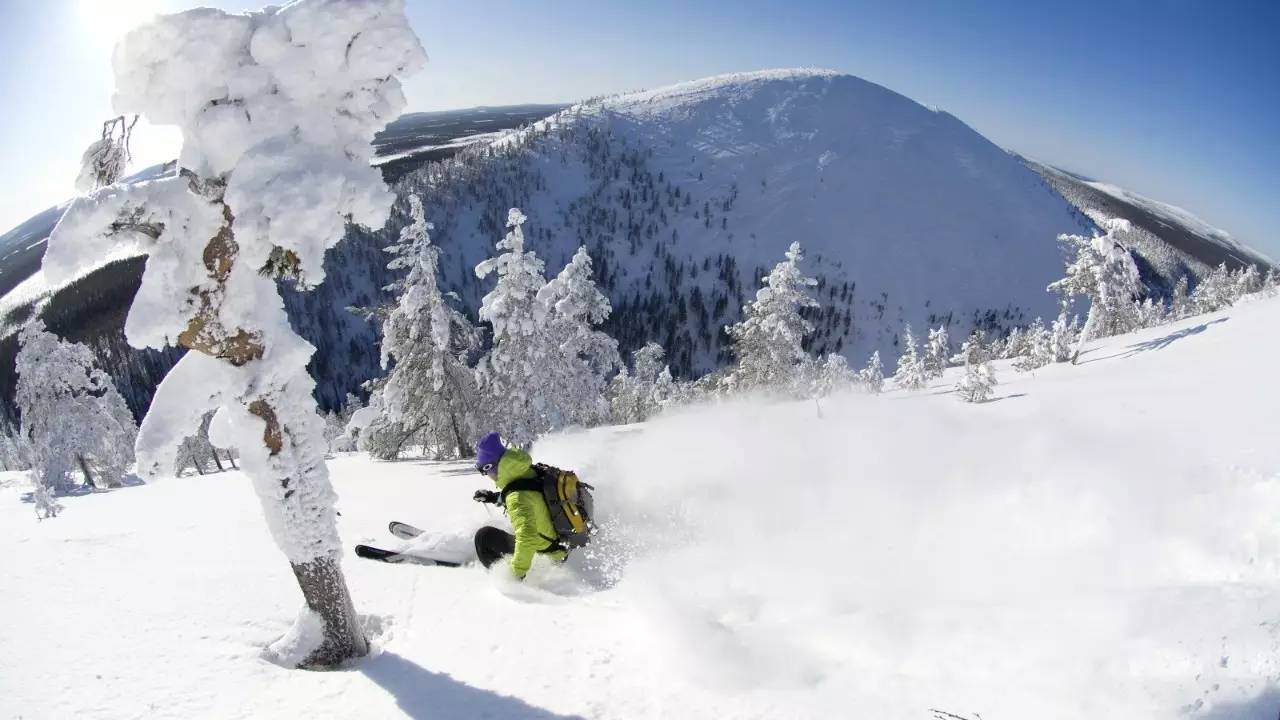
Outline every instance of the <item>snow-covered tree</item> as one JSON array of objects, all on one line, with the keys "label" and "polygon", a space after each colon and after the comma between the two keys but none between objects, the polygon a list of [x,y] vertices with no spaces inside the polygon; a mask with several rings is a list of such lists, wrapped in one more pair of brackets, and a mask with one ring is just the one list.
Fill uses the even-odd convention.
[{"label": "snow-covered tree", "polygon": [[820,362],[812,363],[813,368],[810,395],[817,398],[825,397],[837,392],[848,389],[858,382],[858,374],[849,368],[847,360],[842,354],[829,354]]},{"label": "snow-covered tree", "polygon": [[898,360],[896,371],[893,377],[895,383],[900,389],[916,390],[926,387],[928,379],[924,361],[919,355],[916,342],[909,324],[906,324],[900,340],[901,353]]},{"label": "snow-covered tree", "polygon": [[161,383],[138,437],[140,464],[170,468],[181,440],[208,410],[217,409],[211,430],[213,443],[238,448],[245,473],[252,478],[274,539],[290,562],[306,603],[298,625],[320,630],[304,634],[315,642],[301,649],[302,667],[332,666],[368,651],[342,572],[333,493],[324,459],[326,447],[306,365],[315,349],[292,330],[276,285],[283,279],[303,289],[324,281],[324,252],[343,238],[348,222],[376,229],[385,223],[393,200],[372,160],[371,137],[401,112],[405,102],[398,77],[421,67],[426,57],[404,14],[404,0],[303,0],[250,13],[232,14],[205,8],[159,17],[127,34],[114,54],[116,112],[145,115],[152,124],[178,126],[184,137],[176,175],[128,187],[113,185],[74,201],[53,232],[44,261],[45,276],[53,283],[67,281],[119,245],[128,244],[150,256],[126,322],[126,338],[136,347],[163,347],[175,341],[190,350]]},{"label": "snow-covered tree", "polygon": [[1268,296],[1273,296],[1280,292],[1280,272],[1275,268],[1270,268],[1264,277],[1261,291]]},{"label": "snow-covered tree", "polygon": [[878,351],[875,351],[869,359],[866,367],[858,373],[858,379],[866,391],[873,394],[880,394],[883,390],[884,377],[882,362]]},{"label": "snow-covered tree", "polygon": [[1144,328],[1157,326],[1167,321],[1167,312],[1163,303],[1150,297],[1137,304],[1135,311],[1137,327]]},{"label": "snow-covered tree", "polygon": [[12,433],[7,429],[0,426],[0,470],[11,471],[26,470],[30,469],[30,455],[26,445],[15,429]]},{"label": "snow-covered tree", "polygon": [[21,436],[31,452],[33,483],[36,487],[37,513],[43,516],[52,516],[58,510],[52,498],[73,488],[73,473],[82,472],[84,483],[118,488],[133,460],[133,447],[137,429],[132,416],[106,373],[96,367],[92,352],[84,345],[64,341],[46,330],[42,322],[36,320],[25,326],[19,336],[20,350],[16,359],[17,382],[14,400],[21,414]]},{"label": "snow-covered tree", "polygon": [[1237,299],[1246,295],[1258,292],[1263,288],[1264,281],[1263,277],[1256,264],[1251,264],[1238,272],[1235,293]]},{"label": "snow-covered tree", "polygon": [[175,461],[174,473],[180,475],[189,468],[194,469],[198,474],[203,475],[209,470],[215,469],[220,472],[226,469],[223,464],[218,449],[214,447],[209,437],[209,429],[214,415],[212,411],[205,414],[196,433],[185,438],[180,445]]},{"label": "snow-covered tree", "polygon": [[479,334],[463,313],[450,305],[438,286],[439,250],[431,242],[419,196],[409,194],[410,222],[401,230],[399,242],[386,250],[396,256],[388,267],[406,272],[404,277],[388,288],[397,294],[396,303],[383,323],[382,366],[391,370],[380,387],[381,407],[386,416],[380,426],[390,444],[379,455],[387,459],[396,457],[407,442],[419,443],[438,457],[466,457],[477,434],[475,374],[467,362],[480,343]]},{"label": "snow-covered tree", "polygon": [[1054,362],[1065,362],[1071,359],[1073,351],[1076,346],[1080,332],[1079,327],[1079,317],[1074,315],[1069,318],[1066,310],[1062,310],[1051,326],[1051,345]]},{"label": "snow-covered tree", "polygon": [[76,188],[84,194],[115,183],[122,178],[131,157],[130,150],[131,133],[138,119],[136,114],[130,122],[123,115],[104,122],[101,138],[91,143],[82,156],[81,169],[76,181]]},{"label": "snow-covered tree", "polygon": [[1191,306],[1194,314],[1202,314],[1212,312],[1230,306],[1236,299],[1235,291],[1237,284],[1224,262],[1208,274],[1197,286],[1191,296]]},{"label": "snow-covered tree", "polygon": [[991,354],[986,344],[985,333],[980,329],[974,331],[962,346],[959,355],[964,361],[965,373],[956,386],[956,392],[961,399],[967,402],[984,402],[989,399],[997,382],[994,371],[990,364]]},{"label": "snow-covered tree", "polygon": [[1090,303],[1088,316],[1072,359],[1076,360],[1084,343],[1091,337],[1103,337],[1130,331],[1136,324],[1134,301],[1140,290],[1138,270],[1129,252],[1116,239],[1117,234],[1131,230],[1131,224],[1122,219],[1111,219],[1102,223],[1107,231],[1104,235],[1089,237],[1074,235],[1061,235],[1058,240],[1075,252],[1075,259],[1067,265],[1065,278],[1051,284],[1048,289],[1063,296],[1065,306],[1074,296],[1085,296]]},{"label": "snow-covered tree", "polygon": [[610,413],[613,423],[626,424],[643,421],[657,413],[676,391],[676,385],[664,360],[665,351],[659,343],[651,342],[632,353],[632,368],[629,372],[625,367],[611,380],[609,390]]},{"label": "snow-covered tree", "polygon": [[1172,295],[1168,315],[1170,319],[1177,320],[1186,317],[1191,313],[1188,276],[1182,275],[1175,285]]},{"label": "snow-covered tree", "polygon": [[929,331],[923,359],[923,367],[926,379],[940,378],[944,374],[951,351],[949,334],[946,325],[941,325],[937,328]]},{"label": "snow-covered tree", "polygon": [[785,255],[786,259],[777,265],[764,279],[765,286],[758,290],[754,300],[743,308],[743,320],[726,328],[737,362],[727,377],[728,387],[735,391],[769,388],[790,390],[798,367],[809,358],[803,347],[803,340],[813,329],[813,325],[801,315],[804,308],[818,308],[818,304],[808,293],[808,289],[818,284],[815,279],[805,276],[798,267],[803,258],[800,244],[793,241]]},{"label": "snow-covered tree", "polygon": [[474,271],[480,280],[495,272],[498,277],[496,287],[483,298],[479,313],[480,320],[489,322],[493,329],[491,349],[478,365],[477,374],[485,405],[482,414],[488,421],[487,427],[500,432],[505,440],[517,446],[527,446],[540,434],[550,429],[548,392],[554,388],[553,361],[556,351],[544,326],[548,308],[536,298],[545,283],[543,262],[531,251],[526,251],[522,225],[528,220],[518,208],[509,210],[507,225],[509,232],[497,244],[498,249],[507,251],[478,265]]},{"label": "snow-covered tree", "polygon": [[989,362],[984,362],[965,365],[965,373],[957,384],[956,391],[959,397],[966,402],[979,403],[989,400],[997,383],[994,372]]},{"label": "snow-covered tree", "polygon": [[[999,356],[1005,359],[1013,359],[1025,356],[1028,352],[1032,340],[1030,327],[1025,330],[1021,327],[1014,327],[1006,338],[1001,352]],[[1036,321],[1043,327],[1043,323],[1038,317]]]},{"label": "snow-covered tree", "polygon": [[1014,367],[1022,371],[1030,371],[1049,364],[1055,362],[1052,331],[1046,328],[1041,318],[1037,317],[1023,336],[1025,340],[1022,344],[1020,355],[1015,356]]},{"label": "snow-covered tree", "polygon": [[537,298],[545,309],[546,331],[550,342],[552,386],[548,391],[551,427],[560,427],[568,424],[591,425],[604,421],[608,417],[609,405],[605,395],[609,378],[621,364],[616,341],[596,327],[608,318],[612,310],[609,300],[598,288],[593,278],[592,260],[584,247],[580,247],[571,260],[559,274],[538,291]]}]

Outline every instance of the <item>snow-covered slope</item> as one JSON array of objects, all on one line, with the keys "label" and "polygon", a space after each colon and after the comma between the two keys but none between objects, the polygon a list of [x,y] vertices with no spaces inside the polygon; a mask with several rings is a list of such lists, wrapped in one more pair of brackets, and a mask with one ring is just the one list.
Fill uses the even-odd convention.
[{"label": "snow-covered slope", "polygon": [[824,71],[782,70],[721,76],[574,106],[519,134],[462,152],[449,168],[430,167],[403,180],[401,191],[420,191],[437,227],[434,237],[445,251],[447,279],[473,304],[483,291],[468,270],[491,251],[508,204],[519,204],[529,217],[530,244],[556,270],[580,244],[604,261],[600,275],[623,316],[611,327],[629,349],[648,339],[664,342],[682,372],[706,372],[725,359],[718,327],[737,318],[742,299],[754,292],[761,270],[778,262],[790,242],[801,241],[823,285],[815,350],[842,351],[858,363],[877,348],[891,358],[902,321],[935,325],[950,319],[956,336],[978,323],[1004,327],[1055,311],[1044,287],[1062,272],[1056,235],[1088,229],[1090,223],[1021,163],[952,116],[855,77]]},{"label": "snow-covered slope", "polygon": [[[1272,367],[1240,360],[1280,354],[1280,298],[1092,344],[1080,362],[1019,375],[1000,363],[996,401],[974,407],[948,394],[956,371],[923,392],[833,398],[822,403],[771,404],[750,400],[692,409],[642,425],[547,437],[533,449],[539,459],[577,468],[595,485],[606,534],[566,569],[538,567],[523,586],[473,567],[454,570],[345,561],[351,591],[381,654],[341,673],[285,671],[260,659],[261,648],[289,628],[300,601],[287,566],[271,544],[249,483],[237,474],[181,478],[68,500],[60,518],[37,523],[15,473],[0,477],[0,551],[6,559],[0,606],[0,716],[191,718],[307,717],[554,718],[926,718],[933,707],[971,719],[1257,719],[1275,717],[1280,586],[1280,444],[1275,443],[1277,388]],[[473,529],[504,520],[469,499],[481,478],[464,466],[422,462],[376,463],[354,454],[332,460],[345,542],[398,546],[382,529],[394,517],[434,530],[415,549],[465,559]]]},{"label": "snow-covered slope", "polygon": [[1232,270],[1255,263],[1261,268],[1275,265],[1275,261],[1260,252],[1239,242],[1228,233],[1213,226],[1186,210],[1151,199],[1117,186],[1076,175],[1048,165],[1024,158],[1027,165],[1043,177],[1059,193],[1081,211],[1095,220],[1110,217],[1119,217],[1130,221],[1132,227],[1121,235],[1121,240],[1135,255],[1148,290],[1167,297],[1182,276],[1188,276],[1192,288],[1214,268],[1223,262]]}]

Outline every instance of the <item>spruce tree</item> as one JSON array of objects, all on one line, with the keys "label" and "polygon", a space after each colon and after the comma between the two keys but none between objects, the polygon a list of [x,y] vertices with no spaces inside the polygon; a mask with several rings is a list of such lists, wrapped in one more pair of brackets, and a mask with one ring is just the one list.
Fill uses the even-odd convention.
[{"label": "spruce tree", "polygon": [[769,388],[786,393],[796,390],[792,386],[796,371],[808,357],[803,347],[803,339],[813,331],[813,326],[802,314],[802,309],[818,307],[818,303],[809,295],[809,288],[816,286],[816,280],[804,275],[798,267],[803,258],[800,243],[792,242],[782,261],[764,278],[765,286],[758,290],[754,301],[744,307],[742,321],[726,328],[737,362],[726,379],[727,386],[735,391]]},{"label": "spruce tree", "polygon": [[910,390],[917,390],[923,388],[927,385],[927,377],[924,362],[918,353],[916,343],[909,324],[906,324],[900,343],[901,352],[893,379],[899,388]]},{"label": "spruce tree", "polygon": [[595,284],[591,258],[584,247],[580,247],[566,267],[537,293],[537,300],[543,305],[546,318],[546,331],[550,345],[552,386],[548,389],[551,427],[561,427],[568,424],[592,425],[603,421],[608,415],[608,403],[605,397],[608,378],[621,364],[615,340],[595,327],[607,320],[612,310],[610,302]]},{"label": "spruce tree", "polygon": [[949,335],[945,325],[940,325],[937,329],[930,330],[923,359],[924,371],[926,379],[941,378],[947,366],[948,359],[951,353]]},{"label": "spruce tree", "polygon": [[473,425],[476,416],[474,371],[466,363],[478,345],[479,335],[463,313],[451,305],[438,287],[439,251],[431,242],[420,199],[415,193],[408,196],[410,222],[401,230],[399,242],[386,250],[396,257],[387,265],[391,269],[404,271],[404,276],[388,288],[397,293],[397,300],[383,324],[382,365],[391,369],[380,388],[380,406],[385,417],[380,427],[388,442],[378,455],[396,457],[408,441],[417,442],[438,457],[466,457],[478,431]]},{"label": "spruce tree", "polygon": [[498,278],[495,288],[483,298],[479,313],[480,319],[492,325],[492,347],[478,365],[477,375],[485,406],[481,411],[489,428],[499,431],[506,440],[517,446],[528,446],[537,436],[550,429],[548,393],[555,387],[555,376],[550,372],[556,353],[545,330],[547,309],[536,297],[545,283],[542,260],[525,248],[523,226],[527,219],[519,209],[513,208],[508,213],[508,234],[496,244],[498,249],[507,251],[478,264],[475,271],[480,280],[495,272]]},{"label": "spruce tree", "polygon": [[878,394],[882,392],[884,379],[882,362],[878,351],[874,351],[869,359],[865,368],[858,373],[858,379],[866,391],[873,394]]}]

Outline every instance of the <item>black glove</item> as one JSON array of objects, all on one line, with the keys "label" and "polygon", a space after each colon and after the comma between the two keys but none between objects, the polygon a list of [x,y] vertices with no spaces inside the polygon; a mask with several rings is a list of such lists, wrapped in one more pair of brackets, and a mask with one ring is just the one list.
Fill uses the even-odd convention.
[{"label": "black glove", "polygon": [[473,500],[483,503],[498,504],[500,500],[500,493],[496,491],[477,490],[473,496]]}]

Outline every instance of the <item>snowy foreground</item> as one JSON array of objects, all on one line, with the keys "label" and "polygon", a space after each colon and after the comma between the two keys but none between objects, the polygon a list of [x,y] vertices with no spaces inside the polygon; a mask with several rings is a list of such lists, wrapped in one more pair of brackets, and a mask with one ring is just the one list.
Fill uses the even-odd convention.
[{"label": "snowy foreground", "polygon": [[[692,409],[639,426],[551,436],[534,447],[536,458],[578,469],[594,484],[608,526],[592,557],[575,557],[569,569],[537,568],[526,586],[480,570],[385,565],[346,557],[348,580],[379,654],[343,672],[286,671],[262,659],[262,649],[289,629],[301,601],[287,564],[270,539],[250,483],[236,473],[178,479],[67,500],[61,517],[37,523],[19,474],[0,474],[0,614],[0,718],[310,718],[928,718],[935,707],[969,718],[1275,718],[1280,700],[1280,392],[1271,359],[1280,355],[1280,299],[1095,343],[1076,367],[1060,365],[1021,375],[1002,365],[996,401],[975,407],[950,395],[955,372],[920,394],[848,395],[821,404],[744,402]],[[383,529],[394,518],[439,531],[416,545],[445,557],[464,556],[475,527],[502,519],[469,499],[482,480],[464,465],[421,462],[375,463],[360,455],[332,459],[344,543],[400,547]]]}]

